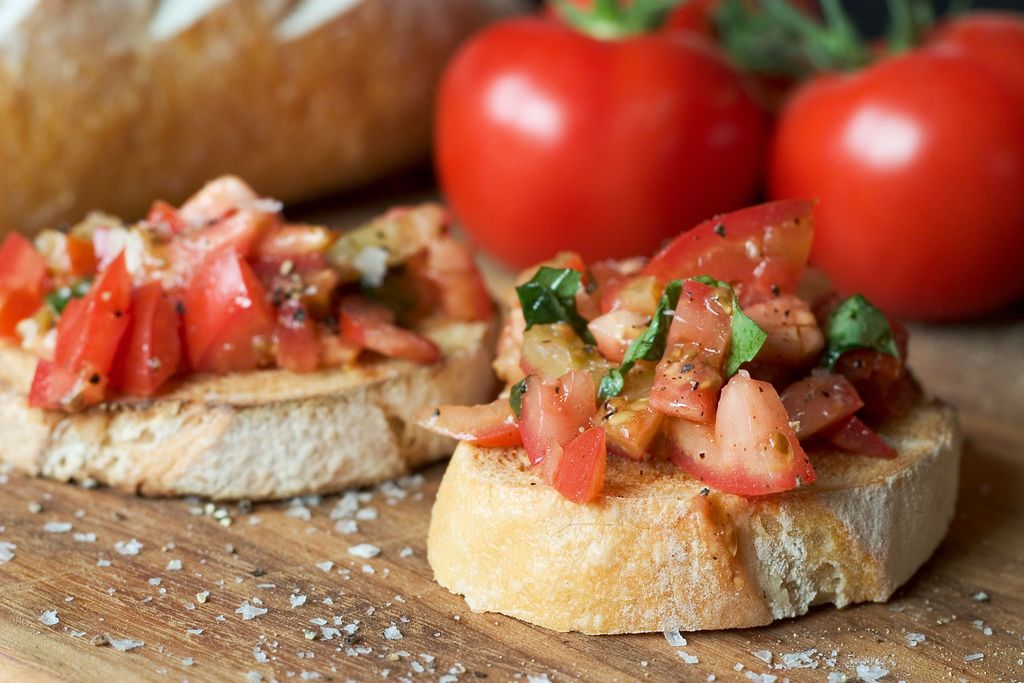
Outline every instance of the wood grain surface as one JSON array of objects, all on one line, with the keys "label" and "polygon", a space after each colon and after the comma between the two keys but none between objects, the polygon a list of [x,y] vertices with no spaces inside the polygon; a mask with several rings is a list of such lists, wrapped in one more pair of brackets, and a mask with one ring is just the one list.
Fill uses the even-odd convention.
[{"label": "wood grain surface", "polygon": [[[673,648],[662,634],[594,637],[549,632],[499,615],[471,613],[461,599],[433,583],[424,548],[430,506],[444,467],[440,464],[406,480],[354,494],[248,507],[216,507],[190,500],[141,500],[109,491],[28,479],[13,473],[0,474],[0,559],[0,604],[0,681],[299,681],[303,680],[586,681],[775,681],[829,681],[887,670],[883,681],[1024,681],[1024,420],[1024,345],[1024,324],[1010,319],[989,327],[918,329],[916,369],[926,386],[961,407],[967,439],[956,520],[938,552],[888,604],[816,609],[806,617],[759,629],[686,634],[687,646]],[[329,205],[307,207],[308,215],[349,223],[381,199],[372,197],[340,213]],[[143,641],[134,650],[118,651],[103,639]],[[267,611],[247,620],[238,612],[244,602]],[[47,625],[39,619],[51,610],[60,622]],[[955,359],[960,379],[949,376]],[[129,555],[132,538],[142,546]]]}]

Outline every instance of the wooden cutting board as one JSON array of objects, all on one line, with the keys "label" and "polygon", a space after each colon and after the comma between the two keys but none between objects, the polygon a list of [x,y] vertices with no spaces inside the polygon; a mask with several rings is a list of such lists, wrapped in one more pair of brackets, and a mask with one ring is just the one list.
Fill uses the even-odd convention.
[{"label": "wooden cutting board", "polygon": [[[439,464],[412,478],[346,496],[242,508],[176,500],[141,500],[113,492],[27,479],[11,472],[0,475],[0,559],[0,616],[0,681],[299,681],[303,680],[588,681],[745,681],[762,674],[797,681],[889,671],[882,681],[1024,681],[1024,410],[1024,323],[1009,321],[986,327],[918,329],[914,344],[917,371],[927,386],[961,407],[967,438],[957,516],[946,540],[935,555],[888,604],[816,609],[808,616],[760,629],[688,634],[686,647],[672,647],[661,634],[603,637],[553,633],[499,615],[470,613],[461,599],[435,585],[424,555],[430,506],[444,467]],[[394,194],[388,191],[340,211],[328,204],[307,208],[308,215],[349,224]]]}]

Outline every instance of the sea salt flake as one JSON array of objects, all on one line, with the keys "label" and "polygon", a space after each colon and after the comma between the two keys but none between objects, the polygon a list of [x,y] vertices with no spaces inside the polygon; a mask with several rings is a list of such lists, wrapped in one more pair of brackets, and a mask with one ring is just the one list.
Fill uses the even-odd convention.
[{"label": "sea salt flake", "polygon": [[334,562],[327,560],[329,561],[324,561],[316,563],[316,567],[325,572],[330,572],[334,566]]},{"label": "sea salt flake", "polygon": [[74,532],[72,537],[75,542],[92,543],[96,542],[97,537],[94,532]]},{"label": "sea salt flake", "polygon": [[148,581],[149,585],[154,586],[158,586],[162,583],[162,578],[156,577],[154,578],[150,578]]},{"label": "sea salt flake", "polygon": [[333,627],[324,626],[320,628],[323,640],[331,640],[342,635],[341,630]]},{"label": "sea salt flake", "polygon": [[405,558],[409,557],[413,555],[413,551],[410,547],[406,546],[400,550],[399,555],[400,558]]},{"label": "sea salt flake", "polygon": [[754,657],[766,663],[767,664],[771,664],[773,659],[773,653],[769,650],[759,650],[751,653]]},{"label": "sea salt flake", "polygon": [[144,646],[144,641],[140,640],[107,638],[109,643],[114,649],[124,652]]},{"label": "sea salt flake", "polygon": [[69,629],[68,632],[69,636],[73,638],[79,638],[85,636],[86,632],[73,629]]},{"label": "sea salt flake", "polygon": [[669,628],[664,631],[664,636],[669,645],[673,647],[682,647],[687,645],[687,641],[685,637],[682,636],[678,627],[673,628]]},{"label": "sea salt flake", "polygon": [[243,620],[249,620],[267,613],[268,609],[252,606],[249,601],[244,601],[240,607],[234,612],[241,615]]},{"label": "sea salt flake", "polygon": [[764,673],[756,673],[748,670],[745,674],[746,678],[757,683],[774,683],[778,680],[775,675]]},{"label": "sea salt flake", "polygon": [[289,517],[300,519],[306,521],[311,521],[311,511],[307,508],[303,506],[296,506],[288,509],[285,514]]},{"label": "sea salt flake", "polygon": [[12,543],[0,541],[0,565],[1,565],[14,559],[15,555],[14,551],[17,546]]},{"label": "sea salt flake", "polygon": [[376,557],[381,553],[381,549],[374,545],[366,543],[361,544],[349,547],[348,552],[351,555],[365,559],[370,559]]},{"label": "sea salt flake", "polygon": [[964,656],[964,662],[971,662],[983,659],[985,657],[984,653],[979,652],[970,654]]},{"label": "sea salt flake", "polygon": [[262,683],[263,679],[263,675],[259,672],[255,671],[249,671],[244,675],[249,683]]},{"label": "sea salt flake", "polygon": [[787,669],[796,669],[817,668],[819,663],[812,658],[818,651],[814,648],[801,652],[782,654],[782,668]]},{"label": "sea salt flake", "polygon": [[192,666],[194,662],[193,658],[189,657],[187,658],[183,658],[180,663],[184,666]]},{"label": "sea salt flake", "polygon": [[142,543],[133,538],[129,541],[119,541],[115,542],[115,549],[120,555],[127,556],[135,556],[139,554],[140,550],[144,547]]},{"label": "sea salt flake", "polygon": [[889,673],[889,670],[876,663],[862,663],[856,665],[856,673],[859,679],[865,683],[877,683]]},{"label": "sea salt flake", "polygon": [[685,663],[690,665],[699,663],[698,657],[690,654],[684,650],[679,650],[678,655],[683,661]]},{"label": "sea salt flake", "polygon": [[905,636],[906,641],[910,647],[915,647],[921,643],[926,642],[926,637],[924,634],[912,632],[908,632]]},{"label": "sea salt flake", "polygon": [[848,683],[850,679],[845,673],[841,672],[830,672],[827,679],[827,683]]},{"label": "sea salt flake", "polygon": [[293,594],[289,596],[289,601],[292,609],[301,606],[305,604],[308,596],[302,595],[295,595]]},{"label": "sea salt flake", "polygon": [[334,527],[337,532],[347,535],[358,533],[358,525],[354,519],[342,519],[337,522]]},{"label": "sea salt flake", "polygon": [[105,559],[99,559],[96,564],[97,567],[110,567],[113,563],[109,560]]},{"label": "sea salt flake", "polygon": [[38,618],[39,622],[45,625],[50,626],[56,625],[60,621],[56,610],[49,610],[43,612]]},{"label": "sea salt flake", "polygon": [[377,508],[373,507],[366,507],[358,510],[355,515],[355,519],[362,521],[370,521],[378,519],[379,515]]},{"label": "sea salt flake", "polygon": [[48,533],[66,533],[72,530],[72,523],[66,522],[51,521],[43,524],[43,530]]},{"label": "sea salt flake", "polygon": [[384,637],[388,640],[401,640],[403,636],[399,629],[396,625],[392,624],[392,625],[385,629],[383,633]]},{"label": "sea salt flake", "polygon": [[376,570],[372,566],[368,564],[363,564],[361,568],[362,572],[366,574],[375,574]]},{"label": "sea salt flake", "polygon": [[205,631],[201,628],[189,628],[191,629],[187,629],[187,633],[191,635],[200,635]]},{"label": "sea salt flake", "polygon": [[551,683],[549,677],[545,672],[540,675],[527,675],[527,679],[528,683]]},{"label": "sea salt flake", "polygon": [[179,559],[171,559],[166,566],[166,571],[177,571],[182,569],[182,561]]},{"label": "sea salt flake", "polygon": [[325,625],[329,622],[325,619],[320,617],[310,618],[309,622],[314,625],[321,626]]}]

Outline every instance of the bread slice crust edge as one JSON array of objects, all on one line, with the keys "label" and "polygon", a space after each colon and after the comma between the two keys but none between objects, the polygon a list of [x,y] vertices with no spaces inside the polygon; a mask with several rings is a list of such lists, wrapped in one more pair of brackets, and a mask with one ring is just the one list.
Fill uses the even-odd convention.
[{"label": "bread slice crust edge", "polygon": [[441,586],[464,596],[472,610],[498,612],[553,630],[599,634],[649,632],[678,627],[686,631],[759,626],[805,613],[812,605],[884,601],[924,563],[944,537],[955,508],[962,437],[953,410],[939,404],[922,402],[905,418],[886,426],[882,433],[900,452],[895,460],[880,460],[833,452],[811,454],[819,479],[810,487],[755,499],[711,491],[667,463],[634,463],[610,457],[604,497],[594,504],[578,505],[565,500],[530,471],[524,454],[518,449],[481,449],[462,442],[456,450],[437,494],[428,537],[428,559]]}]

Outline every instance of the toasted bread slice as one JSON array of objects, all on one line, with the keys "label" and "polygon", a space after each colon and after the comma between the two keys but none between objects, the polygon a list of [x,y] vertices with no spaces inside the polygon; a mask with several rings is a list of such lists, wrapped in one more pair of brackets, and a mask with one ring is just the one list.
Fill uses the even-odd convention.
[{"label": "toasted bread slice", "polygon": [[833,452],[812,453],[817,480],[813,485],[781,494],[751,498],[711,491],[669,463],[641,463],[609,457],[603,497],[596,503],[581,506],[564,499],[530,469],[523,451],[458,446],[438,491],[429,533],[428,558],[439,584],[465,597],[472,610],[500,612],[554,630],[600,634],[750,627],[805,613],[813,604],[833,603],[840,607],[860,601],[884,601],[923,564],[942,539],[954,513],[962,438],[952,410],[935,403],[920,403],[911,414],[880,432],[900,451],[897,459],[883,460]]},{"label": "toasted bread slice", "polygon": [[144,495],[196,495],[218,499],[268,499],[330,491],[382,481],[449,454],[455,442],[417,427],[413,418],[424,409],[443,403],[477,403],[491,399],[494,387],[490,366],[495,337],[493,324],[448,322],[424,331],[444,350],[444,361],[428,367],[395,360],[364,361],[353,367],[298,374],[276,369],[214,377],[195,376],[150,401],[132,398],[106,403],[73,415],[30,408],[26,400],[37,358],[13,346],[0,346],[0,459],[32,474],[63,480],[89,479]]}]

